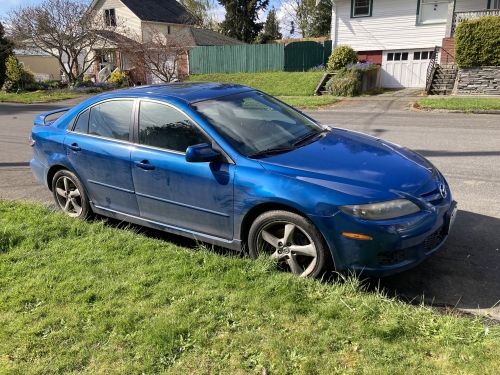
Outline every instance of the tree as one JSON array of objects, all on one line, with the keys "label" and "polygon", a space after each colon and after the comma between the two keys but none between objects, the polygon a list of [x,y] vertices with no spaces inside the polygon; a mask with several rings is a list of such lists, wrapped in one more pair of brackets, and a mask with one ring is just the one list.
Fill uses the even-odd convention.
[{"label": "tree", "polygon": [[295,26],[299,29],[303,38],[314,37],[321,37],[328,36],[330,32],[332,5],[332,0],[320,0],[317,4],[316,0],[281,0],[280,6],[281,10],[284,14],[284,23],[292,25],[289,32],[292,36],[295,31]]},{"label": "tree", "polygon": [[180,62],[184,60],[187,64],[187,55],[189,47],[194,44],[189,26],[178,27],[170,34],[163,34],[156,28],[152,26],[143,26],[142,34],[138,34],[130,31],[127,36],[120,45],[120,49],[124,57],[139,71],[153,76],[163,82],[170,82],[178,78],[178,71]]},{"label": "tree", "polygon": [[20,88],[26,84],[33,83],[34,81],[34,76],[32,72],[26,69],[20,64],[15,56],[11,55],[6,58],[5,64],[6,68],[6,77],[14,83],[14,88]]},{"label": "tree", "polygon": [[84,75],[100,57],[95,51],[106,52],[113,46],[111,41],[106,36],[111,34],[120,28],[119,21],[115,17],[112,23],[100,13],[90,10],[87,3],[79,2],[75,0],[46,0],[37,5],[25,7],[19,7],[7,13],[7,21],[11,28],[12,37],[16,43],[24,48],[36,48],[58,58],[61,68],[68,79],[69,84],[82,79]]},{"label": "tree", "polygon": [[0,86],[1,88],[6,77],[5,72],[6,74],[6,61],[8,56],[12,55],[13,44],[12,41],[5,36],[5,31],[1,22],[0,24]]},{"label": "tree", "polygon": [[269,0],[218,0],[219,3],[225,7],[226,11],[225,20],[220,25],[222,32],[226,35],[247,43],[252,43],[264,26],[263,23],[257,22],[258,18],[258,11],[265,10],[269,3]]},{"label": "tree", "polygon": [[183,6],[194,16],[197,21],[195,26],[214,30],[217,25],[217,21],[215,17],[214,12],[216,6],[214,0],[179,0],[179,3]]},{"label": "tree", "polygon": [[282,39],[282,35],[280,31],[280,27],[276,15],[276,11],[274,7],[269,11],[266,20],[263,32],[258,35],[255,42],[263,44],[268,40],[273,40]]}]

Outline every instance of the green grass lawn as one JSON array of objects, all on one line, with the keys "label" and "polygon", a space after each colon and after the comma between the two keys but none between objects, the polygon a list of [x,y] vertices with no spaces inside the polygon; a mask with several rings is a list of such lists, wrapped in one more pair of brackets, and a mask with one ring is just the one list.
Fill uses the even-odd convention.
[{"label": "green grass lawn", "polygon": [[80,93],[76,93],[65,89],[59,90],[52,90],[29,92],[24,92],[19,94],[13,93],[6,93],[0,90],[0,102],[16,102],[21,103],[30,104],[34,102],[48,102],[69,99],[84,96]]},{"label": "green grass lawn", "polygon": [[344,282],[326,283],[277,272],[272,262],[264,259],[255,262],[245,258],[219,255],[201,248],[188,249],[129,230],[114,228],[100,221],[86,222],[71,219],[44,207],[31,204],[0,201],[0,355],[0,374],[262,374],[265,367],[268,374],[498,374],[500,370],[500,327],[487,327],[480,319],[436,314],[430,308],[409,306],[378,293],[365,291],[358,280],[349,278]]},{"label": "green grass lawn", "polygon": [[469,111],[476,110],[500,110],[500,98],[472,98],[468,97],[466,98],[431,98],[421,99],[418,103],[421,107],[428,108],[440,109],[459,110]]},{"label": "green grass lawn", "polygon": [[183,81],[197,82],[201,81],[206,82],[226,82],[246,85],[262,91],[274,96],[313,96],[316,87],[324,73],[322,72],[289,72],[278,71],[274,72],[249,73],[217,74],[192,75]]}]

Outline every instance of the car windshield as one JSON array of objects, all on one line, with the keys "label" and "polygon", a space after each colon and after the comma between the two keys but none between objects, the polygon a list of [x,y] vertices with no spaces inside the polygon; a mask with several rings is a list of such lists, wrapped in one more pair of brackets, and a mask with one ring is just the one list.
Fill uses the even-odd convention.
[{"label": "car windshield", "polygon": [[246,92],[198,102],[191,104],[192,108],[204,117],[217,132],[242,155],[250,157],[262,157],[277,153],[290,151],[305,144],[307,140],[315,141],[315,135],[324,132],[325,128],[309,119],[297,111],[285,105],[272,97],[256,91],[248,91]]}]

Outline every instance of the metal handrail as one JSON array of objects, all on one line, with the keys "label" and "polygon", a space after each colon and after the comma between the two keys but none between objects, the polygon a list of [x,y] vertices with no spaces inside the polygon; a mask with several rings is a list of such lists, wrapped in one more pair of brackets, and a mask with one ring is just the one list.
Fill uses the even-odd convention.
[{"label": "metal handrail", "polygon": [[438,46],[435,46],[432,57],[430,60],[427,70],[426,79],[426,92],[429,92],[432,83],[434,70],[438,56],[440,48],[442,48]]}]

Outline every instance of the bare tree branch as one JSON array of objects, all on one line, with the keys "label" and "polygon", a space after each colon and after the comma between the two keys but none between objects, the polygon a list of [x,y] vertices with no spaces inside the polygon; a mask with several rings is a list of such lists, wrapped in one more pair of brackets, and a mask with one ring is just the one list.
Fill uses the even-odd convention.
[{"label": "bare tree branch", "polygon": [[77,0],[46,0],[37,5],[17,8],[7,13],[6,21],[9,25],[11,35],[17,46],[26,49],[34,48],[45,52],[57,58],[64,73],[70,83],[81,80],[86,73],[100,56],[92,51],[98,50],[104,52],[116,47],[111,39],[105,34],[119,32],[121,23],[117,19],[116,26],[108,26],[103,14],[89,9],[88,4]]}]

